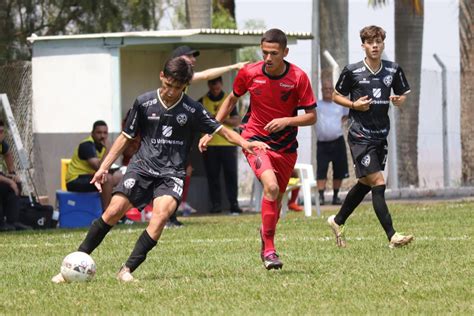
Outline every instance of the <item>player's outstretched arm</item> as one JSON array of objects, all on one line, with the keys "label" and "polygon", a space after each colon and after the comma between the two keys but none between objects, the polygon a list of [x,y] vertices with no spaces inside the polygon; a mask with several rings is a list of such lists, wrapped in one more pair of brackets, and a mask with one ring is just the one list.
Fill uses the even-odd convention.
[{"label": "player's outstretched arm", "polygon": [[197,72],[195,72],[191,81],[192,83],[198,81],[206,80],[211,80],[221,76],[226,73],[233,70],[239,70],[248,63],[248,61],[246,62],[241,62],[234,64],[226,66],[207,69],[203,71]]},{"label": "player's outstretched arm", "polygon": [[257,141],[249,142],[242,137],[236,132],[224,126],[218,130],[220,131],[216,132],[218,133],[225,138],[230,142],[236,145],[241,147],[245,150],[253,154],[255,154],[255,150],[261,150],[265,151],[270,148],[268,145],[262,142]]},{"label": "player's outstretched arm", "polygon": [[94,184],[97,188],[99,192],[102,192],[101,186],[106,180],[109,168],[114,162],[122,153],[128,144],[129,140],[122,132],[115,141],[106,156],[103,160],[99,168],[94,175],[91,181],[91,184]]}]

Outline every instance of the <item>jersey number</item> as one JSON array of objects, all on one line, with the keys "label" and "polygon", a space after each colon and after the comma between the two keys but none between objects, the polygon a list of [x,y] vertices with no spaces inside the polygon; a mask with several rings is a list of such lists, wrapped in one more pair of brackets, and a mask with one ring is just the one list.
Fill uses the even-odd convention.
[{"label": "jersey number", "polygon": [[173,191],[177,193],[180,197],[182,195],[183,189],[182,187],[175,183],[174,186]]}]

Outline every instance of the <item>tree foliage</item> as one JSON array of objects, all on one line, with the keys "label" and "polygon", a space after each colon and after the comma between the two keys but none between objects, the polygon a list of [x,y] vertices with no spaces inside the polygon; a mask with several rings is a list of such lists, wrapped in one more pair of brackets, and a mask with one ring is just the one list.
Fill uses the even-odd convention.
[{"label": "tree foliage", "polygon": [[212,28],[223,29],[236,29],[237,25],[234,17],[232,16],[230,11],[222,4],[220,0],[213,0],[212,7],[213,10],[212,15]]},{"label": "tree foliage", "polygon": [[99,1],[93,0],[0,0],[0,64],[13,60],[22,59],[29,59],[31,55],[26,39],[29,35],[57,35],[144,30],[157,29],[164,14],[168,9],[178,6],[181,2],[180,0],[103,0]]}]

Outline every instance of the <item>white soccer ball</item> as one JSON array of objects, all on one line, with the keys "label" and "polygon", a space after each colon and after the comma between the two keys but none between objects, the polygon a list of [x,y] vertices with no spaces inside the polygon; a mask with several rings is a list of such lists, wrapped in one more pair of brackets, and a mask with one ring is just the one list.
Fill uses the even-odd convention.
[{"label": "white soccer ball", "polygon": [[61,273],[64,278],[67,282],[83,282],[91,280],[94,276],[96,272],[96,265],[94,261],[91,256],[83,252],[78,251],[68,254],[64,259],[61,266]]}]

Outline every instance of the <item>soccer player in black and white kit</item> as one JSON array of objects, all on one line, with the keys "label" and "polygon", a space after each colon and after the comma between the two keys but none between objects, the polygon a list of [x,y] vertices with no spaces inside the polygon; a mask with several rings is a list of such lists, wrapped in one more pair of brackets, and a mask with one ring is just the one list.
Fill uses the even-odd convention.
[{"label": "soccer player in black and white kit", "polygon": [[[390,248],[403,246],[412,241],[413,236],[397,233],[393,227],[392,220],[384,196],[386,186],[382,171],[385,166],[388,152],[387,139],[390,128],[390,123],[388,113],[390,101],[396,106],[401,106],[406,98],[406,94],[410,92],[410,88],[401,68],[397,63],[380,59],[384,48],[385,31],[377,26],[367,26],[360,31],[360,36],[366,56],[364,60],[354,64],[347,65],[342,72],[336,85],[333,95],[333,100],[340,105],[350,108],[349,117],[350,123],[348,139],[358,181],[356,185],[352,187],[338,213],[329,217],[328,222],[336,237],[336,242],[339,247],[346,247],[344,236],[344,225],[347,219],[368,193],[372,191],[372,201],[375,212],[388,238]],[[391,95],[391,89],[396,94]]]},{"label": "soccer player in black and white kit", "polygon": [[[123,129],[91,181],[96,184],[99,190],[104,182],[109,168],[116,159],[120,156],[130,140],[141,134],[141,145],[139,150],[133,157],[121,182],[115,190],[110,204],[102,216],[93,222],[87,235],[77,250],[90,254],[99,245],[110,230],[131,207],[143,208],[151,199],[153,203],[153,213],[148,225],[139,238],[130,256],[118,273],[117,278],[122,281],[129,282],[135,280],[131,273],[146,259],[147,254],[156,244],[169,217],[175,209],[181,198],[185,173],[185,168],[193,138],[201,133],[218,133],[229,141],[252,153],[254,149],[265,150],[269,147],[260,141],[248,142],[235,132],[224,127],[209,115],[202,105],[186,95],[184,90],[191,80],[193,75],[192,67],[181,56],[167,61],[160,75],[161,88],[144,94],[138,97],[130,110]],[[57,284],[65,281],[60,273],[51,280]]]}]

